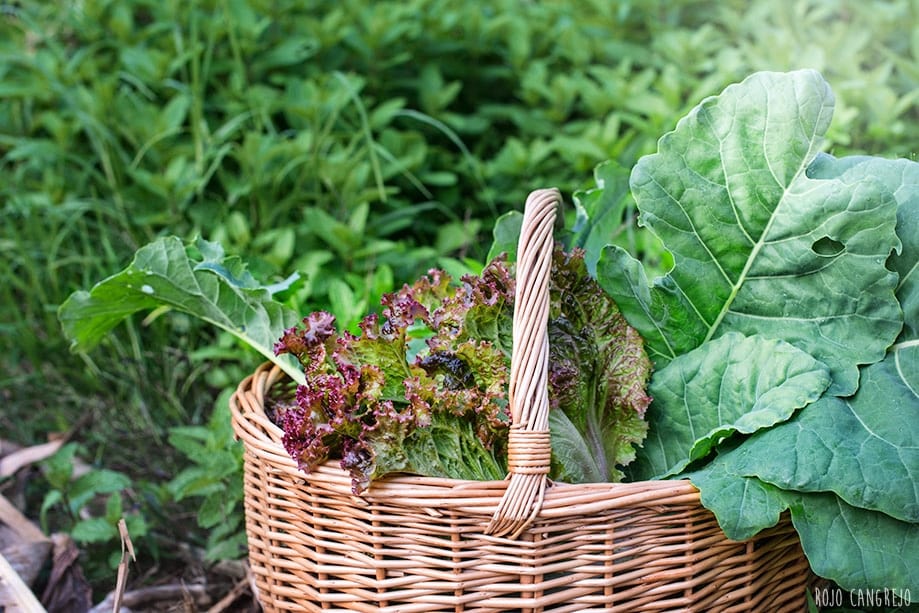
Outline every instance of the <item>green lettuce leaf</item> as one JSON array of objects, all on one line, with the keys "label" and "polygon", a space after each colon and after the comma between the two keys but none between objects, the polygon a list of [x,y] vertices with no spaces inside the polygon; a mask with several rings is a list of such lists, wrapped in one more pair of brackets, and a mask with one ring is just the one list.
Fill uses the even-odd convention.
[{"label": "green lettuce leaf", "polygon": [[883,263],[899,244],[895,232],[896,200],[886,183],[864,173],[814,177],[810,171],[831,118],[835,98],[820,74],[808,70],[788,73],[758,73],[704,101],[660,140],[658,153],[642,158],[632,170],[631,185],[643,224],[659,237],[674,257],[674,268],[650,287],[640,264],[617,247],[606,247],[598,264],[598,278],[645,340],[655,366],[661,370],[670,360],[730,331],[785,340],[827,365],[832,375],[831,394],[851,394],[857,387],[859,365],[878,361],[899,332],[903,321],[894,294],[897,278]]},{"label": "green lettuce leaf", "polygon": [[[787,420],[794,411],[818,399],[830,383],[830,374],[825,366],[804,352],[787,343],[757,336],[746,337],[732,331],[706,345],[676,358],[653,378],[648,392],[655,399],[648,412],[650,434],[639,452],[639,459],[630,471],[634,479],[647,479],[680,473],[690,462],[706,457],[719,442],[735,432],[749,434]],[[667,411],[666,407],[683,406],[683,411]]]},{"label": "green lettuce leaf", "polygon": [[[453,418],[443,412],[438,412],[432,416],[432,420],[430,424],[422,428],[415,429],[402,446],[396,449],[404,449],[408,462],[401,470],[418,474],[425,474],[450,477],[460,476],[465,479],[476,480],[500,480],[506,475],[506,465],[501,454],[492,453],[482,446],[472,420],[461,420]],[[391,454],[394,445],[387,445]],[[386,472],[396,472],[391,469]]]},{"label": "green lettuce leaf", "polygon": [[99,343],[109,331],[126,318],[139,312],[161,308],[168,308],[183,312],[208,322],[232,334],[270,360],[280,365],[295,381],[302,382],[305,376],[295,361],[288,356],[275,356],[273,346],[284,330],[296,324],[300,318],[298,314],[272,298],[273,291],[284,289],[285,285],[261,286],[247,270],[241,259],[235,256],[226,257],[220,245],[200,239],[189,245],[174,237],[165,237],[138,249],[131,264],[124,270],[100,282],[89,291],[76,291],[61,305],[58,315],[65,334],[71,341],[73,351],[89,351]]},{"label": "green lettuce leaf", "polygon": [[552,477],[557,480],[576,483],[587,482],[619,482],[624,476],[621,469],[635,458],[635,446],[643,440],[647,432],[647,424],[643,418],[651,399],[645,391],[651,367],[640,337],[627,323],[612,300],[587,273],[586,264],[580,252],[573,256],[566,256],[557,248],[550,287],[550,309],[548,331],[550,345],[549,382],[551,409],[549,415],[553,455]]}]

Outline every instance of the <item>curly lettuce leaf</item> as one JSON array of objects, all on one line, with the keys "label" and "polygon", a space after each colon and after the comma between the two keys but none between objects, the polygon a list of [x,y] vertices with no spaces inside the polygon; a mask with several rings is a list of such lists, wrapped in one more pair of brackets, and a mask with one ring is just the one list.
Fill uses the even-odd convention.
[{"label": "curly lettuce leaf", "polygon": [[139,249],[130,265],[124,270],[95,285],[89,292],[79,291],[72,294],[60,307],[58,316],[73,351],[89,351],[99,343],[115,326],[126,318],[139,312],[161,308],[168,308],[183,312],[208,322],[232,334],[266,358],[278,364],[296,381],[304,381],[303,373],[294,360],[274,355],[273,345],[283,332],[299,320],[298,314],[272,298],[273,293],[286,287],[294,278],[289,279],[285,284],[266,286],[259,284],[248,271],[240,258],[225,255],[220,245],[200,239],[187,246],[177,237],[162,238]]},{"label": "curly lettuce leaf", "polygon": [[408,462],[405,472],[434,476],[479,480],[497,480],[506,476],[506,437],[509,421],[500,409],[505,406],[502,393],[490,393],[474,387],[454,389],[442,388],[422,379],[414,392],[418,394],[412,402],[418,411],[418,401],[430,417],[413,430],[405,442],[404,449]]},{"label": "curly lettuce leaf", "polygon": [[[278,352],[294,354],[303,362],[308,381],[298,389],[297,403],[283,419],[287,449],[307,472],[318,462],[340,454],[343,467],[351,472],[353,488],[358,493],[385,474],[400,472],[478,480],[503,478],[506,468],[506,438],[509,426],[507,391],[510,363],[514,285],[512,270],[501,257],[487,265],[479,276],[465,276],[454,286],[445,272],[433,271],[412,285],[384,297],[382,319],[371,314],[361,322],[359,335],[333,335],[327,314],[312,314],[301,326],[288,330],[277,346]],[[645,391],[651,367],[638,335],[624,320],[615,305],[588,274],[581,250],[569,255],[556,248],[550,290],[550,392],[554,478],[577,482],[620,480],[620,468],[631,461],[648,428],[642,418],[650,400]]]},{"label": "curly lettuce leaf", "polygon": [[613,301],[588,274],[582,251],[567,255],[556,249],[550,287],[549,341],[550,345],[549,385],[551,409],[549,415],[552,445],[552,478],[569,482],[619,482],[624,477],[621,467],[630,463],[635,457],[635,446],[641,443],[647,432],[647,424],[643,418],[650,399],[645,392],[651,364],[645,353],[641,338],[626,322]]},{"label": "curly lettuce leaf", "polygon": [[509,358],[513,348],[512,313],[514,302],[515,281],[513,277],[513,270],[504,257],[498,256],[484,267],[480,275],[466,275],[461,278],[461,285],[454,291],[440,297],[441,302],[431,313],[429,325],[435,335],[428,341],[432,349],[453,347],[456,343],[471,339],[487,341],[493,344]]},{"label": "curly lettuce leaf", "polygon": [[413,284],[383,297],[382,319],[371,313],[360,322],[360,335],[329,333],[328,314],[312,314],[299,326],[288,330],[276,347],[278,352],[294,354],[304,365],[307,380],[298,389],[296,404],[281,417],[285,446],[306,473],[328,457],[341,457],[341,466],[350,473],[355,494],[364,491],[377,479],[395,472],[478,480],[501,479],[506,473],[504,442],[509,424],[505,396],[508,356],[502,345],[510,342],[509,316],[513,295],[513,282],[505,264],[499,259],[485,268],[480,276],[465,276],[457,287],[445,272],[433,271]]},{"label": "curly lettuce leaf", "polygon": [[883,265],[889,254],[900,246],[895,232],[897,201],[887,182],[860,171],[819,175],[811,172],[835,105],[831,90],[818,73],[807,70],[788,73],[758,73],[702,102],[659,142],[658,153],[642,158],[632,170],[631,187],[644,225],[659,237],[674,257],[674,269],[650,286],[641,265],[617,247],[606,247],[597,266],[598,278],[643,337],[658,370],[675,358],[731,331],[785,340],[829,366],[833,380],[828,392],[839,395],[850,394],[857,388],[859,365],[877,362],[900,331],[902,319],[894,292],[898,277]]}]

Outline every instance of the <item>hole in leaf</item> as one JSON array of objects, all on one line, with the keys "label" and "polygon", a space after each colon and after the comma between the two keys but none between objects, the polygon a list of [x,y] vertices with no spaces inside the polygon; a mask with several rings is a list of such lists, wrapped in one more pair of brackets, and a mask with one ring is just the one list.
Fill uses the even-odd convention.
[{"label": "hole in leaf", "polygon": [[845,250],[845,245],[838,241],[827,236],[825,236],[815,241],[811,249],[817,254],[821,256],[837,256]]}]

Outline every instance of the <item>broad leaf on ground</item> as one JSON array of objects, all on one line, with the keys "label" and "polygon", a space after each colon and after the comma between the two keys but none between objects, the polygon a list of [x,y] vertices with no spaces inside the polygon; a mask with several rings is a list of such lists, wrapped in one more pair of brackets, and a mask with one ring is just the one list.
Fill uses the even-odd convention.
[{"label": "broad leaf on ground", "polygon": [[858,365],[879,361],[903,325],[895,295],[896,275],[884,267],[885,260],[899,245],[895,232],[897,202],[885,182],[862,174],[839,173],[814,179],[807,171],[816,158],[834,106],[834,97],[820,74],[807,70],[788,73],[758,73],[704,101],[660,140],[658,153],[642,158],[631,172],[631,187],[643,222],[674,255],[674,268],[650,287],[641,265],[617,247],[606,247],[598,264],[598,278],[643,337],[658,370],[678,356],[730,331],[786,340],[828,366],[832,374],[831,394],[850,394],[857,388]]},{"label": "broad leaf on ground", "polygon": [[190,314],[229,332],[254,348],[266,358],[277,363],[296,381],[304,381],[302,370],[289,356],[275,356],[273,346],[287,328],[294,326],[301,319],[297,313],[272,299],[272,289],[283,289],[283,286],[267,287],[258,284],[238,257],[225,257],[220,245],[199,239],[193,245],[185,246],[177,237],[166,237],[140,248],[128,268],[100,282],[89,291],[76,291],[60,306],[59,319],[74,351],[88,351],[98,344],[110,330],[126,318],[139,312],[166,307]]}]

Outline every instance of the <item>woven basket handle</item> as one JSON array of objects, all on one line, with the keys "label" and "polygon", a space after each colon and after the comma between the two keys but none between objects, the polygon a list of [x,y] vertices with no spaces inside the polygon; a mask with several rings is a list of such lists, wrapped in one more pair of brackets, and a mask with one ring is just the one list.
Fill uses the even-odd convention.
[{"label": "woven basket handle", "polygon": [[486,531],[490,534],[515,538],[528,527],[541,510],[546,488],[551,456],[550,436],[548,422],[548,367],[549,347],[547,329],[549,310],[549,280],[554,246],[553,231],[561,195],[556,188],[533,191],[527,198],[517,253],[515,303],[513,318],[513,342],[509,388],[509,404],[512,422],[508,442],[508,465],[510,476],[508,487]]}]

